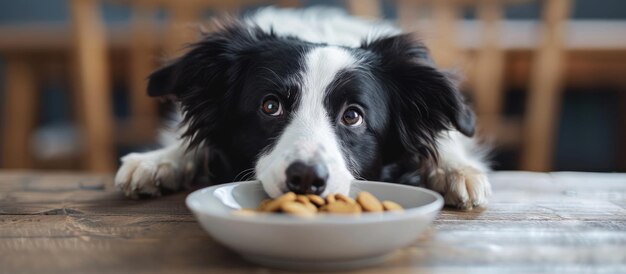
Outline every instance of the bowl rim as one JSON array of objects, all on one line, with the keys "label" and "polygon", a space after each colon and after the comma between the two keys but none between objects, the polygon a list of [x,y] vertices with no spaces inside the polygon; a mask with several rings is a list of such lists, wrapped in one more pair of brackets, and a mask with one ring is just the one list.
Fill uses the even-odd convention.
[{"label": "bowl rim", "polygon": [[313,217],[306,218],[283,214],[264,213],[260,213],[254,216],[238,216],[229,211],[222,212],[201,207],[193,201],[207,192],[210,192],[218,188],[241,184],[260,184],[260,180],[244,181],[215,185],[196,190],[188,195],[185,200],[186,205],[197,217],[201,215],[224,220],[228,220],[246,223],[267,224],[301,225],[322,224],[334,224],[341,225],[370,223],[394,221],[404,220],[423,216],[440,211],[443,207],[444,203],[443,197],[438,193],[434,191],[420,187],[403,185],[392,183],[373,181],[368,181],[356,180],[352,183],[363,184],[374,184],[378,185],[383,184],[390,186],[408,189],[412,191],[424,192],[435,198],[434,201],[421,206],[411,208],[407,208],[401,213],[394,213],[390,212],[382,213],[367,213],[356,215],[317,215]]}]

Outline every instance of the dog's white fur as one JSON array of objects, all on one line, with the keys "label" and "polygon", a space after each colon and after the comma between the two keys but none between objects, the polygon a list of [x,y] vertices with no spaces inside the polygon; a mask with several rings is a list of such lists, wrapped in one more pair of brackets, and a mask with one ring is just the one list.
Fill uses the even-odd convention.
[{"label": "dog's white fur", "polygon": [[441,134],[437,140],[438,150],[440,162],[438,167],[430,172],[426,181],[427,187],[438,192],[443,194],[446,204],[456,206],[462,208],[470,208],[487,204],[487,199],[491,194],[491,187],[487,175],[489,168],[484,159],[486,153],[485,149],[478,144],[475,139],[467,137],[457,131],[449,131]]},{"label": "dog's white fur", "polygon": [[[170,125],[167,130],[163,130],[160,135],[159,141],[163,147],[159,149],[147,152],[139,153],[131,153],[121,158],[122,164],[114,179],[116,187],[123,191],[127,196],[135,198],[140,194],[144,194],[150,196],[159,196],[161,192],[159,188],[164,188],[172,190],[178,190],[183,184],[188,183],[192,180],[197,171],[206,160],[205,151],[193,150],[187,150],[187,140],[179,138],[187,127],[176,125]],[[178,115],[171,118],[178,124],[183,118]]]},{"label": "dog's white fur", "polygon": [[246,20],[250,24],[257,25],[266,32],[273,31],[278,34],[298,37],[299,39],[314,43],[326,43],[332,45],[336,45],[350,47],[359,47],[365,41],[370,41],[382,36],[388,36],[402,33],[401,30],[397,28],[390,23],[385,21],[375,20],[368,20],[350,16],[340,9],[320,7],[315,7],[304,9],[280,9],[269,7],[258,11],[252,16]]},{"label": "dog's white fur", "polygon": [[320,47],[309,52],[305,58],[306,68],[302,75],[303,83],[299,107],[293,115],[293,119],[281,135],[277,143],[271,151],[261,156],[255,168],[257,177],[263,184],[265,191],[272,197],[280,196],[287,191],[285,172],[289,164],[297,160],[307,163],[317,162],[325,164],[329,171],[329,175],[323,195],[330,193],[337,193],[348,194],[349,184],[354,178],[347,168],[339,142],[329,121],[331,120],[324,106],[325,92],[336,76],[342,70],[356,66],[356,60],[344,49],[336,47]]},{"label": "dog's white fur", "polygon": [[[337,47],[326,47],[311,51],[307,59],[307,70],[301,108],[290,125],[285,130],[274,149],[262,155],[256,165],[257,178],[267,182],[283,182],[284,173],[279,174],[270,172],[284,169],[289,161],[295,159],[310,160],[321,156],[325,163],[334,163],[328,167],[330,176],[326,193],[335,192],[347,193],[349,185],[341,182],[351,181],[352,175],[348,171],[337,140],[327,119],[320,118],[328,115],[322,105],[323,91],[337,71],[355,63],[351,56]],[[364,40],[373,39],[381,35],[399,34],[400,30],[387,23],[357,19],[337,10],[329,9],[281,10],[267,7],[246,20],[251,24],[256,24],[266,31],[273,30],[276,34],[294,36],[306,41],[333,45],[355,47],[360,45]],[[449,131],[441,134],[438,140],[439,166],[428,175],[427,187],[444,194],[446,204],[463,208],[485,205],[492,190],[486,174],[489,170],[479,146],[474,139],[466,137],[455,131]],[[115,178],[115,185],[133,198],[139,194],[159,195],[159,185],[178,190],[181,183],[188,183],[202,157],[197,151],[187,151],[185,141],[169,137],[161,149],[143,153],[132,153],[122,158],[122,165]],[[285,192],[286,186],[273,184],[264,184],[265,190],[273,197]]]}]

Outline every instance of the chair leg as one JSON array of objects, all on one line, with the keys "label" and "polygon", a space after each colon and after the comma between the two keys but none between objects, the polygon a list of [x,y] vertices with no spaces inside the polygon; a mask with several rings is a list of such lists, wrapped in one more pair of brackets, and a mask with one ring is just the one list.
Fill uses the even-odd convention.
[{"label": "chair leg", "polygon": [[172,1],[168,2],[170,15],[167,23],[165,36],[168,38],[164,43],[164,50],[168,57],[172,59],[181,55],[184,53],[185,44],[197,40],[198,32],[195,27],[192,27],[193,24],[199,21],[199,15],[197,7],[184,1]]},{"label": "chair leg", "polygon": [[534,57],[531,78],[531,85],[526,104],[526,113],[524,119],[525,136],[521,162],[521,168],[525,170],[538,171],[550,171],[551,167],[554,146],[553,141],[558,113],[560,106],[561,73],[563,65],[563,45],[565,25],[570,10],[571,0],[552,0],[544,2],[541,44]]},{"label": "chair leg", "polygon": [[32,154],[30,147],[30,140],[36,124],[38,110],[37,105],[37,96],[36,83],[33,69],[26,59],[21,56],[8,58],[6,64],[6,68],[3,128],[2,131],[5,138],[2,143],[2,150],[3,154],[2,161],[4,168],[15,168],[24,169],[33,168]]},{"label": "chair leg", "polygon": [[479,51],[475,71],[474,93],[475,99],[475,109],[477,113],[480,126],[483,130],[489,134],[497,134],[501,115],[503,99],[503,92],[502,88],[504,64],[504,53],[500,45],[500,23],[502,18],[503,8],[502,4],[497,1],[486,1],[480,3],[478,7],[478,15],[483,25],[483,43]]},{"label": "chair leg", "polygon": [[398,18],[398,22],[399,26],[401,26],[403,30],[411,32],[418,31],[419,11],[420,6],[418,1],[408,0],[397,0],[396,6],[396,10]]},{"label": "chair leg", "polygon": [[98,2],[94,0],[73,0],[70,2],[74,37],[74,46],[78,77],[77,95],[79,98],[83,127],[86,144],[86,162],[88,170],[95,172],[111,172],[114,168],[114,146],[112,130],[113,123],[112,106],[110,91],[108,66],[106,56],[106,40],[104,27],[98,9]]},{"label": "chair leg", "polygon": [[434,60],[437,65],[443,68],[450,68],[458,64],[460,57],[460,52],[456,38],[458,35],[457,25],[459,14],[460,13],[458,3],[452,0],[439,0],[433,2],[433,18],[436,31],[438,34],[433,40],[432,44],[428,45]]}]

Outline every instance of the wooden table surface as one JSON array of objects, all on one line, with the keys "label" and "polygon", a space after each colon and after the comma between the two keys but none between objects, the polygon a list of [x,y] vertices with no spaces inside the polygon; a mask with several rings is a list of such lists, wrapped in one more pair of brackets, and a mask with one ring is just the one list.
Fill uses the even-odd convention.
[{"label": "wooden table surface", "polygon": [[[283,272],[250,264],[217,243],[200,228],[183,203],[187,192],[155,199],[135,201],[126,199],[112,188],[112,177],[74,173],[0,172],[0,273],[223,273],[256,273]],[[626,272],[626,174],[496,172],[491,175],[494,195],[487,209],[465,212],[445,209],[421,239],[409,247],[394,253],[386,263],[375,267],[354,271],[360,273],[473,272],[477,273],[532,272]]]}]

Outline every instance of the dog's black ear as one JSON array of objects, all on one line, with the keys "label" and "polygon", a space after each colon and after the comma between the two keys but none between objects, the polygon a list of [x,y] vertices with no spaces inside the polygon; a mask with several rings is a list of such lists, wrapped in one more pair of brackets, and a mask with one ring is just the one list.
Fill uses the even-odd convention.
[{"label": "dog's black ear", "polygon": [[470,108],[465,104],[464,99],[458,89],[452,74],[438,70],[434,65],[424,45],[409,35],[399,35],[380,39],[362,44],[362,48],[369,50],[378,55],[380,73],[379,77],[385,82],[393,104],[391,111],[398,132],[396,134],[405,151],[436,159],[436,137],[444,130],[455,128],[460,132],[468,136],[474,135],[475,120],[474,115]]},{"label": "dog's black ear", "polygon": [[176,63],[172,63],[158,69],[150,74],[148,78],[148,85],[147,90],[149,96],[154,97],[166,96],[175,92],[175,88],[174,84],[176,83],[175,79],[175,69]]},{"label": "dog's black ear", "polygon": [[254,45],[262,39],[274,38],[273,34],[268,34],[255,27],[246,26],[243,22],[234,21],[215,26],[219,28],[214,32],[204,34],[198,42],[188,45],[187,53],[152,73],[148,79],[148,96],[156,96],[175,95],[180,98],[192,91],[197,91],[219,93],[221,88],[225,88],[225,81],[233,82],[233,77],[240,67],[237,62],[242,51]]},{"label": "dog's black ear", "polygon": [[259,29],[247,26],[240,22],[235,21],[222,26],[215,32],[203,34],[202,40],[190,45],[187,53],[165,66],[153,72],[148,78],[148,96],[165,96],[170,97],[180,103],[187,129],[183,136],[189,138],[190,147],[205,142],[209,142],[214,134],[219,131],[225,107],[226,94],[242,84],[240,80],[244,72],[246,51],[249,55],[249,49],[255,46],[262,39],[271,39],[275,37],[265,33]]},{"label": "dog's black ear", "polygon": [[226,70],[230,65],[229,53],[236,50],[231,48],[229,37],[237,28],[233,27],[213,33],[207,34],[199,41],[188,46],[189,49],[187,53],[153,72],[148,78],[148,95],[153,97],[173,95],[174,98],[180,99],[192,92],[210,93],[215,94],[220,93],[219,87],[223,87],[225,78]]},{"label": "dog's black ear", "polygon": [[469,137],[471,137],[475,134],[476,120],[475,115],[473,111],[470,107],[463,103],[461,110],[457,114],[457,118],[453,122],[456,129],[460,132]]},{"label": "dog's black ear", "polygon": [[451,119],[452,125],[460,132],[469,137],[471,137],[475,134],[476,120],[475,113],[471,108],[465,101],[464,97],[459,91],[458,86],[459,88],[458,77],[455,73],[449,72],[441,72],[447,80],[451,88],[452,93],[456,95],[457,98],[455,100],[458,104],[458,108],[455,119]]}]

